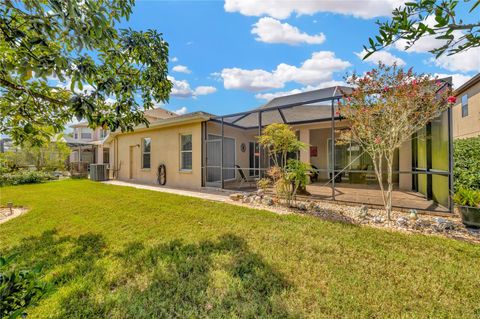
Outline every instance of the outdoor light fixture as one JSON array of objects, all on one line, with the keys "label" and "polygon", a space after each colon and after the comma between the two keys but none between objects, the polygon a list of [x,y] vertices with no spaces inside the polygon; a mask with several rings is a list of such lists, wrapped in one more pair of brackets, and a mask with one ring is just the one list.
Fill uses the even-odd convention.
[{"label": "outdoor light fixture", "polygon": [[9,216],[10,215],[13,215],[13,202],[7,202],[7,207],[9,208],[10,212]]}]

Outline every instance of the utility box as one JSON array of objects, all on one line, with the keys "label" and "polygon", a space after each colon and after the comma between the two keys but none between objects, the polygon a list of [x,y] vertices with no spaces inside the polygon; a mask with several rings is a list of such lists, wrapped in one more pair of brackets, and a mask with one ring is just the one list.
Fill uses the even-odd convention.
[{"label": "utility box", "polygon": [[90,164],[90,179],[94,181],[104,181],[108,180],[108,164]]}]

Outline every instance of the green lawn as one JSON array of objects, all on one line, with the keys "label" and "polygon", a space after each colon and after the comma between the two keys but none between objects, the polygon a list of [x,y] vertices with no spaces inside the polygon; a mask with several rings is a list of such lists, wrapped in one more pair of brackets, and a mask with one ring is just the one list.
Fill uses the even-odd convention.
[{"label": "green lawn", "polygon": [[296,215],[280,216],[272,213],[191,198],[79,180],[70,180],[43,184],[0,188],[2,205],[9,201],[31,208],[30,212],[0,226],[0,249],[2,254],[20,253],[16,260],[19,266],[43,265],[45,280],[54,284],[55,290],[36,307],[29,309],[29,318],[91,318],[224,317],[307,317],[330,318],[359,317],[480,318],[480,246],[431,236],[410,235],[323,221],[316,218]]}]

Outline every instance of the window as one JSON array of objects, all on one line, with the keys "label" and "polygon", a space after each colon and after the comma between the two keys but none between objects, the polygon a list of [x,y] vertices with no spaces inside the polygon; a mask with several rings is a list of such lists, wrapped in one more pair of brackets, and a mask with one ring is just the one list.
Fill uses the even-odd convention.
[{"label": "window", "polygon": [[461,99],[462,107],[462,117],[464,117],[468,116],[468,97],[466,93],[465,95],[463,95]]},{"label": "window", "polygon": [[74,130],[74,139],[78,139],[78,130],[76,127]]},{"label": "window", "polygon": [[150,168],[151,142],[151,138],[144,138],[142,141],[142,169],[148,169]]},{"label": "window", "polygon": [[109,148],[103,148],[103,163],[105,164],[109,164]]},{"label": "window", "polygon": [[103,139],[108,135],[108,130],[100,129],[100,138]]},{"label": "window", "polygon": [[180,166],[181,170],[191,170],[192,168],[192,136],[193,135],[190,134],[186,135],[181,135],[181,147],[180,154],[181,164]]},{"label": "window", "polygon": [[81,130],[81,134],[80,135],[81,139],[90,139],[92,138],[92,134],[90,129],[86,128],[82,128]]}]

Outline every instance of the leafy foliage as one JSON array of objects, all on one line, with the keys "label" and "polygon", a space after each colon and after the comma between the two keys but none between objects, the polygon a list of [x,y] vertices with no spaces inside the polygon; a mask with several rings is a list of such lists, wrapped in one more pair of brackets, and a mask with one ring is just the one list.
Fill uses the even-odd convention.
[{"label": "leafy foliage", "polygon": [[63,131],[65,125],[74,117],[88,120],[91,127],[101,126],[112,131],[118,128],[123,131],[132,130],[136,124],[149,124],[143,114],[143,109],[153,108],[155,101],[167,102],[172,85],[167,78],[168,68],[168,45],[156,30],[136,31],[129,29],[116,30],[115,24],[123,19],[128,19],[132,11],[133,0],[86,0],[81,2],[74,0],[27,0],[23,1],[1,1],[0,10],[0,133],[10,135],[17,141],[29,140],[34,144],[41,144],[46,136]]},{"label": "leafy foliage", "polygon": [[[455,0],[416,0],[407,3],[402,7],[395,9],[391,20],[384,22],[377,21],[379,28],[379,35],[369,39],[369,46],[364,46],[367,53],[364,59],[379,50],[392,44],[401,39],[406,40],[406,49],[408,49],[423,37],[432,36],[439,40],[439,46],[432,49],[430,52],[439,56],[445,53],[449,55],[455,54],[472,48],[480,46],[480,22],[478,12],[480,0],[465,0],[461,1]],[[456,7],[460,2],[470,6],[469,13],[475,21],[471,23],[467,23],[457,17],[456,11],[461,11]],[[430,16],[436,21],[432,23],[428,23]]]},{"label": "leafy foliage", "polygon": [[309,165],[293,159],[288,159],[288,154],[297,152],[305,148],[306,144],[298,140],[294,130],[287,124],[274,123],[269,125],[263,130],[262,135],[257,138],[261,146],[268,151],[269,157],[274,164],[268,171],[267,174],[272,180],[275,187],[276,193],[279,198],[283,198],[289,203],[295,196],[299,187],[303,187],[308,183],[309,179],[307,174],[311,169]]},{"label": "leafy foliage", "polygon": [[40,269],[36,268],[32,270],[5,270],[6,266],[12,261],[15,256],[13,255],[7,257],[0,256],[0,314],[1,318],[8,318],[12,319],[20,317],[24,317],[28,314],[24,310],[29,306],[34,304],[48,292],[48,286],[38,279]]},{"label": "leafy foliage", "polygon": [[58,170],[65,170],[65,162],[71,151],[67,144],[59,139],[60,140],[54,141],[47,140],[41,145],[33,145],[29,142],[26,142],[14,149],[10,149],[4,153],[0,154],[1,163],[10,171],[12,171],[29,166],[35,166],[37,170],[53,171]]},{"label": "leafy foliage", "polygon": [[[416,74],[411,70],[405,71],[395,65],[390,67],[380,63],[377,69],[373,69],[364,76],[359,76],[355,73],[345,80],[355,89],[350,93],[346,93],[342,101],[339,101],[339,115],[351,121],[350,130],[342,137],[360,145],[363,149],[372,159],[375,171],[382,193],[386,211],[389,219],[392,206],[391,198],[393,186],[392,178],[393,172],[394,152],[416,132],[438,116],[446,109],[455,102],[455,98],[447,95],[451,92],[448,85],[423,74]],[[387,162],[387,180],[388,188],[384,192],[383,181],[383,161]]]},{"label": "leafy foliage", "polygon": [[455,189],[466,188],[480,190],[480,137],[473,137],[475,138],[460,139],[454,140],[454,177]]},{"label": "leafy foliage", "polygon": [[27,184],[41,183],[50,180],[56,179],[55,176],[47,172],[26,170],[18,170],[13,172],[8,173],[4,173],[0,175],[0,186],[16,185]]},{"label": "leafy foliage", "polygon": [[270,158],[276,166],[282,167],[286,165],[288,153],[292,153],[297,152],[306,147],[306,145],[298,140],[294,130],[287,124],[274,123],[267,126],[263,131],[261,136],[257,137],[258,142],[266,149]]},{"label": "leafy foliage", "polygon": [[469,189],[463,188],[459,188],[456,192],[454,197],[454,201],[458,204],[463,206],[478,207],[480,206],[480,191],[476,190]]},{"label": "leafy foliage", "polygon": [[309,175],[311,168],[310,164],[302,162],[298,160],[294,159],[289,159],[285,168],[285,180],[291,185],[291,189],[290,194],[294,198],[299,188],[305,188],[307,184],[308,184],[310,180]]}]

